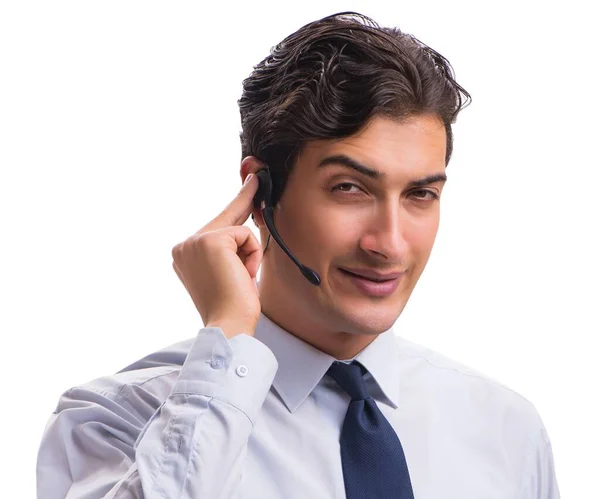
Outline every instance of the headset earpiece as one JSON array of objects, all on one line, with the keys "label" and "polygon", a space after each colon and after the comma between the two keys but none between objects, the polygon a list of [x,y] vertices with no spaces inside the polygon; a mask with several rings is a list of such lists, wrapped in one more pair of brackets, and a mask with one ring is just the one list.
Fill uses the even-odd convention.
[{"label": "headset earpiece", "polygon": [[263,200],[266,207],[271,207],[271,201],[272,183],[271,179],[270,174],[267,168],[261,168],[256,174],[258,178],[259,182],[259,186],[253,200],[254,206],[256,208],[260,208]]},{"label": "headset earpiece", "polygon": [[[271,236],[294,263],[309,282],[316,286],[320,285],[320,277],[318,273],[300,263],[285,244],[282,240],[275,227],[271,194],[272,190],[272,183],[270,173],[267,167],[259,170],[256,174],[259,181],[259,187],[253,199],[254,207],[261,209],[262,216],[266,226]],[[265,207],[260,206],[264,200]]]}]

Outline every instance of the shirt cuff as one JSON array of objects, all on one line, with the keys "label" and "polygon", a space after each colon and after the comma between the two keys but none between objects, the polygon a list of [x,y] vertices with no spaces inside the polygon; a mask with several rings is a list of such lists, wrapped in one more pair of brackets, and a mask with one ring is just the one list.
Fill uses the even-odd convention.
[{"label": "shirt cuff", "polygon": [[277,358],[266,345],[253,336],[246,334],[239,334],[228,340],[220,327],[207,327],[200,330],[187,356],[171,394],[194,394],[212,397],[228,403],[245,413],[253,425],[273,382],[278,366]]}]

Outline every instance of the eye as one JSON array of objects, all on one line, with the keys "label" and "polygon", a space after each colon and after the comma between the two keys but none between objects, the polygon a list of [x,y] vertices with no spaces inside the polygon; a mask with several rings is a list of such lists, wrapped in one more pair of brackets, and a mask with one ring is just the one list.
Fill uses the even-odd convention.
[{"label": "eye", "polygon": [[[430,200],[435,200],[439,199],[439,195],[434,191],[426,189],[417,189],[419,190],[412,191],[413,196],[415,193],[422,194],[420,195],[415,196],[417,200],[421,200],[425,201]],[[426,196],[430,196],[429,198]]]},{"label": "eye", "polygon": [[331,192],[335,191],[346,192],[353,193],[349,191],[345,188],[350,188],[354,187],[360,191],[363,191],[360,187],[355,184],[348,182],[343,182],[345,183],[336,184],[336,185],[332,187]]}]

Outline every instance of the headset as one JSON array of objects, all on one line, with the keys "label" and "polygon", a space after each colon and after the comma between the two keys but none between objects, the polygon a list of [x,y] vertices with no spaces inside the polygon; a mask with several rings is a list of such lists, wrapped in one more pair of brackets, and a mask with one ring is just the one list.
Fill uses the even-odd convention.
[{"label": "headset", "polygon": [[312,284],[316,286],[320,286],[321,280],[319,274],[315,271],[305,266],[299,262],[282,240],[274,224],[272,201],[271,195],[272,191],[272,180],[267,166],[259,170],[256,174],[259,181],[258,189],[253,199],[254,208],[260,208],[261,212],[269,233],[281,248],[296,265],[307,280]]}]

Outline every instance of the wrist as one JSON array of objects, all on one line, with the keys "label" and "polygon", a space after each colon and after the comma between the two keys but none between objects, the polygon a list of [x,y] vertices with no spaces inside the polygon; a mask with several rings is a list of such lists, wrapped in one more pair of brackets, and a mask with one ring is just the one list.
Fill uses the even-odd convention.
[{"label": "wrist", "polygon": [[205,327],[213,327],[220,328],[228,339],[240,334],[245,334],[253,336],[255,331],[255,325],[252,325],[247,322],[227,320],[211,320],[206,323]]}]

